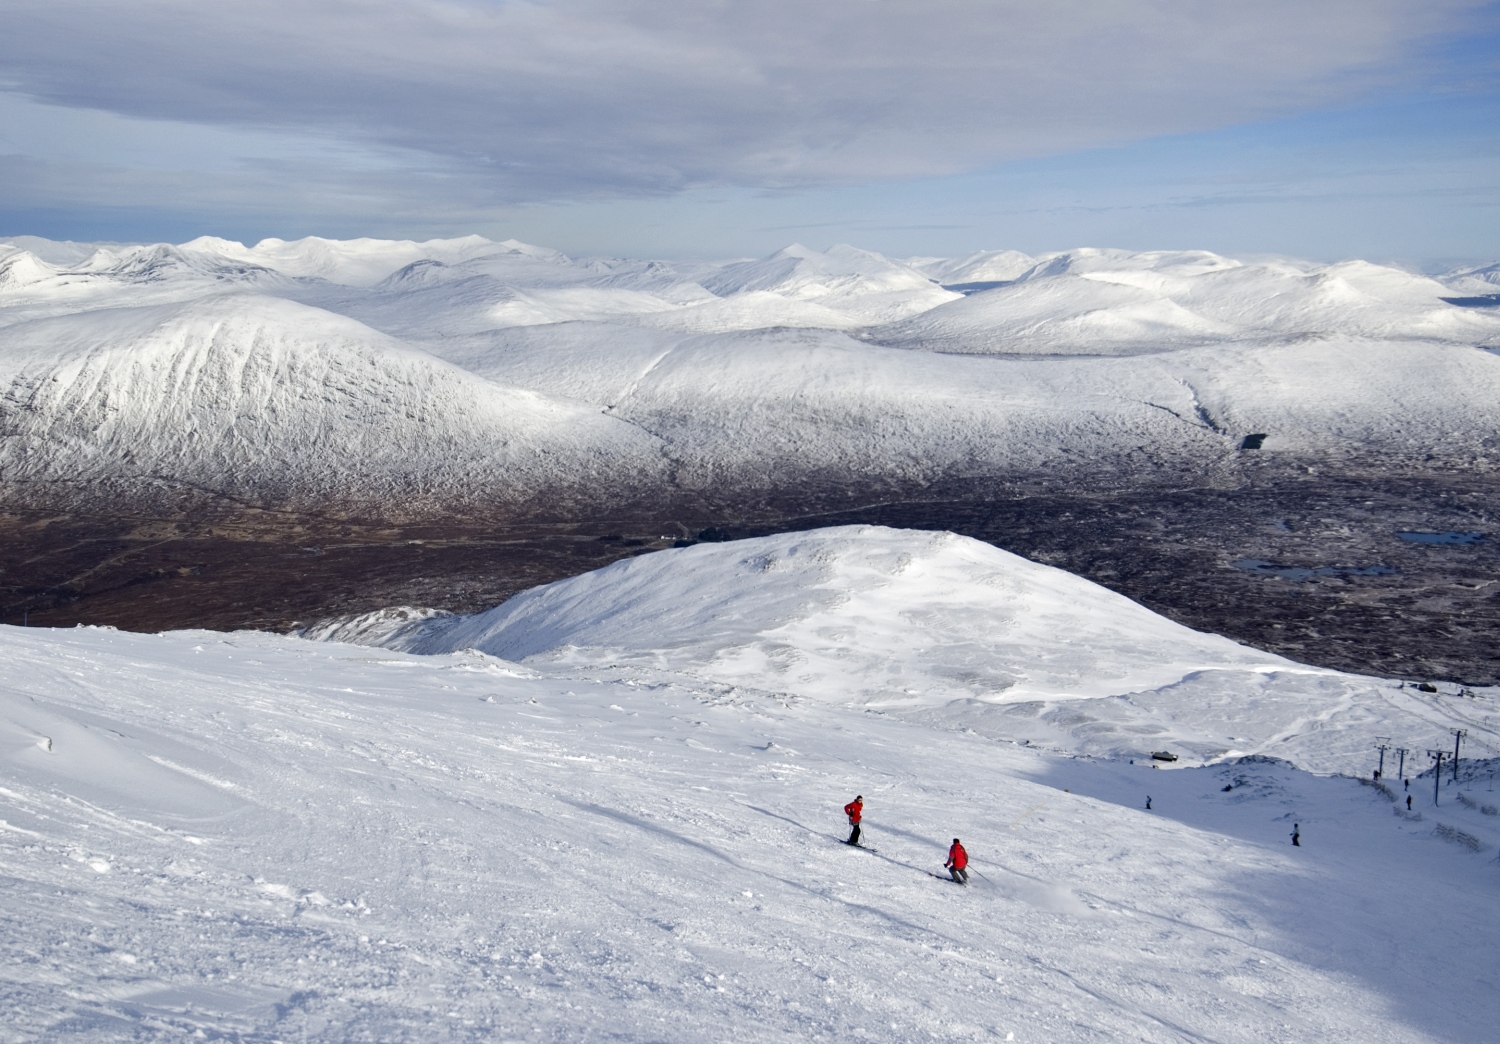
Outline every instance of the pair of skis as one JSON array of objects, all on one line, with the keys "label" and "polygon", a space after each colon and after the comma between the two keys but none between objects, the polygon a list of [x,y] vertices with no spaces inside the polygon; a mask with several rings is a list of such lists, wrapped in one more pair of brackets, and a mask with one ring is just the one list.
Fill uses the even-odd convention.
[{"label": "pair of skis", "polygon": [[[869,852],[873,854],[878,854],[878,849],[860,843],[850,842],[846,840],[840,841],[848,847],[855,848]],[[953,879],[951,875],[943,874],[938,874],[931,871],[925,871],[929,876],[942,881],[965,884],[968,882],[958,882]]]}]

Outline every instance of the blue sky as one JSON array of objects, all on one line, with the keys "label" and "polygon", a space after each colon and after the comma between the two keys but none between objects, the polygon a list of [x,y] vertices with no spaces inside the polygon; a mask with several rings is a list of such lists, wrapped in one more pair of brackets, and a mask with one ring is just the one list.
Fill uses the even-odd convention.
[{"label": "blue sky", "polygon": [[693,0],[309,0],[229,6],[153,0],[124,5],[86,0],[12,0],[0,46],[0,233],[80,239],[178,240],[209,233],[252,242],[264,236],[513,236],[575,252],[667,257],[761,255],[796,239],[816,247],[844,241],[895,255],[949,255],[1005,247],[1034,252],[1090,245],[1387,260],[1430,266],[1500,255],[1500,5],[1460,0],[1265,0],[1250,6],[1199,0]]}]

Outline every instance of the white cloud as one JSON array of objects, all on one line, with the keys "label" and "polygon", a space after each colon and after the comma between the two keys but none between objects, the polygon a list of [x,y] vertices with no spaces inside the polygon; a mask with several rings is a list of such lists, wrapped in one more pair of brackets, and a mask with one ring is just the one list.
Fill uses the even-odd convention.
[{"label": "white cloud", "polygon": [[[373,179],[349,174],[351,188],[380,197],[402,168],[377,157],[427,155],[396,194],[491,206],[515,202],[661,194],[696,186],[794,187],[947,174],[1002,160],[1216,127],[1328,104],[1417,72],[1413,48],[1426,36],[1445,30],[1478,0],[1032,0],[558,0],[475,2],[423,0],[286,0],[210,4],[197,0],[10,0],[0,41],[0,84],[51,105],[103,111],[177,127],[194,124],[230,129],[259,141],[286,140],[288,163],[336,183],[342,174],[319,155],[338,140],[382,170]],[[255,196],[262,179],[248,178],[243,191]],[[88,162],[109,167],[115,159],[101,153]],[[104,148],[83,135],[80,148]]]}]

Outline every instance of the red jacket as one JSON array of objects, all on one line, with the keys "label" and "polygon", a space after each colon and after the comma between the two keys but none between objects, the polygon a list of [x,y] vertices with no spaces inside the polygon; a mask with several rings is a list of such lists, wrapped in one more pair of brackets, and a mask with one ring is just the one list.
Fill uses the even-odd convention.
[{"label": "red jacket", "polygon": [[948,858],[948,862],[944,866],[950,866],[956,869],[962,869],[966,868],[968,860],[968,856],[966,851],[960,843],[956,842],[950,847]]},{"label": "red jacket", "polygon": [[860,824],[862,816],[862,803],[856,800],[849,803],[844,806],[844,810],[851,824]]}]

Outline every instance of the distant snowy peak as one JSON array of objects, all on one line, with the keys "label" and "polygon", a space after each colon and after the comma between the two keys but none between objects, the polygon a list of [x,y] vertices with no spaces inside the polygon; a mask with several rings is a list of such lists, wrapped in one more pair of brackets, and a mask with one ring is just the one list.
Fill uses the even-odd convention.
[{"label": "distant snowy peak", "polygon": [[1310,337],[1356,337],[1383,340],[1426,340],[1474,345],[1500,344],[1500,311],[1455,307],[1446,297],[1453,292],[1435,280],[1395,268],[1358,261],[1318,266],[1279,261],[1247,264],[1204,252],[1127,253],[1122,251],[1078,250],[1045,258],[1008,283],[935,308],[871,332],[871,338],[880,343],[938,351],[981,354],[1130,354],[1228,342],[1268,343]]},{"label": "distant snowy peak", "polygon": [[159,244],[114,250],[103,248],[82,264],[71,268],[70,273],[108,277],[123,283],[141,284],[204,281],[231,282],[244,285],[285,283],[284,275],[270,267],[249,261],[225,257],[217,253],[184,246]]},{"label": "distant snowy peak", "polygon": [[[91,294],[103,294],[135,288],[164,289],[183,294],[215,292],[230,286],[268,288],[283,286],[288,282],[282,274],[262,265],[187,246],[157,244],[146,246],[107,246],[96,249],[84,259],[71,264],[48,263],[26,249],[16,251],[0,259],[0,295],[7,291],[23,291],[27,300],[57,299],[79,301]],[[0,303],[12,303],[1,296]]]},{"label": "distant snowy peak", "polygon": [[432,259],[420,259],[405,266],[375,284],[376,290],[401,292],[435,286],[461,279],[472,278],[474,274]]},{"label": "distant snowy peak", "polygon": [[1242,333],[1237,327],[1197,313],[1160,294],[1129,285],[1068,275],[1022,280],[1002,288],[981,292],[870,332],[868,336],[879,343],[924,350],[963,354],[1036,354],[1111,355],[1176,349],[1236,338]]},{"label": "distant snowy peak", "polygon": [[[491,244],[500,250],[493,251],[481,250],[476,256],[492,255],[502,252],[506,254],[521,255],[556,263],[564,263],[570,260],[568,256],[562,252],[551,248],[529,244],[512,238]],[[461,239],[442,241],[429,241],[430,243],[465,244],[469,247],[476,247],[488,242],[477,236],[469,236]]]},{"label": "distant snowy peak", "polygon": [[825,252],[814,251],[799,244],[793,244],[763,259],[729,264],[703,284],[710,290],[721,295],[766,290],[782,292],[804,290],[812,297],[828,293],[865,293],[930,289],[933,279],[910,266],[875,253],[840,244]]},{"label": "distant snowy peak", "polygon": [[39,283],[56,275],[59,270],[56,266],[50,265],[28,251],[18,249],[0,258],[0,292]]},{"label": "distant snowy peak", "polygon": [[721,297],[757,292],[769,292],[794,299],[811,301],[864,317],[868,321],[888,321],[923,311],[959,296],[941,288],[931,277],[913,267],[875,253],[840,244],[823,253],[795,244],[763,259],[729,264],[703,281],[702,286]]},{"label": "distant snowy peak", "polygon": [[491,254],[504,254],[552,257],[556,253],[511,240],[497,243],[476,235],[454,239],[425,241],[361,239],[335,241],[314,236],[292,241],[265,239],[250,247],[230,241],[205,236],[183,247],[265,267],[295,278],[315,278],[350,286],[371,286],[414,261],[431,260],[452,264]]},{"label": "distant snowy peak", "polygon": [[[1007,703],[1042,698],[1081,698],[1122,694],[1172,684],[1192,673],[1217,668],[1253,671],[1299,669],[1281,658],[1183,627],[1089,581],[958,535],[851,526],[653,553],[523,593],[496,609],[470,617],[416,622],[394,630],[388,617],[368,620],[369,640],[408,651],[435,653],[473,648],[510,660],[632,664],[666,667],[723,683],[770,687],[821,701],[925,707],[960,700]],[[357,634],[346,624],[326,632],[347,641]]]},{"label": "distant snowy peak", "polygon": [[1241,266],[1241,262],[1206,251],[1133,251],[1103,248],[1078,248],[1068,251],[1040,256],[1030,270],[1016,277],[1032,279],[1065,274],[1082,275],[1113,274],[1131,272],[1155,272],[1178,277],[1190,277]]},{"label": "distant snowy peak", "polygon": [[59,268],[65,268],[81,263],[104,247],[120,248],[126,244],[56,241],[36,236],[22,235],[0,240],[0,257],[12,251],[25,250],[43,261]]},{"label": "distant snowy peak", "polygon": [[[1500,295],[1500,262],[1477,266],[1469,266],[1453,270],[1437,277],[1438,281],[1451,290],[1463,293],[1478,295]],[[1500,297],[1495,303],[1500,304]]]},{"label": "distant snowy peak", "polygon": [[940,259],[911,259],[907,263],[945,286],[992,282],[1007,282],[1015,280],[1033,268],[1037,262],[1032,256],[1013,250],[978,251],[958,258]]}]

